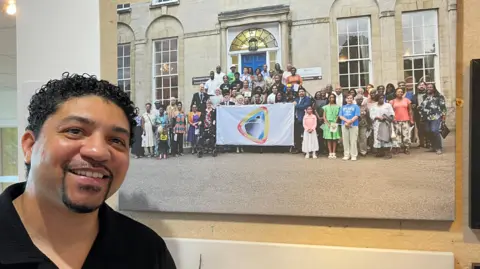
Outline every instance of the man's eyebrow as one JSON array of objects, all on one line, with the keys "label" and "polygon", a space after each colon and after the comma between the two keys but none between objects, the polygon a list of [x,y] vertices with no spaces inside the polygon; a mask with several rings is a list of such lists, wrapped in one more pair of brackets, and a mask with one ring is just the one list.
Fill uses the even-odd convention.
[{"label": "man's eyebrow", "polygon": [[[71,121],[75,121],[84,124],[91,125],[95,125],[96,123],[94,120],[87,118],[79,116],[71,115],[73,116],[69,116],[61,120],[61,124],[64,124]],[[126,129],[122,127],[114,125],[115,126],[112,126],[111,130],[117,133],[122,133],[128,135],[130,135],[130,132]]]}]

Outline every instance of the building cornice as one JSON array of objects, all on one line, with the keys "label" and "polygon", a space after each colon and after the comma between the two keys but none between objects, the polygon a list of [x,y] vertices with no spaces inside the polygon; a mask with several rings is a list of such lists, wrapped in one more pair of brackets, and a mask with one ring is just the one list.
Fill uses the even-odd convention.
[{"label": "building cornice", "polygon": [[457,9],[457,4],[455,3],[453,4],[449,4],[448,7],[448,11],[456,11]]},{"label": "building cornice", "polygon": [[328,17],[322,17],[320,18],[315,18],[300,20],[293,21],[291,22],[291,26],[299,26],[304,25],[319,24],[328,23],[330,22],[330,18]]},{"label": "building cornice", "polygon": [[218,20],[221,22],[241,19],[258,16],[275,16],[288,14],[290,11],[290,5],[275,5],[273,6],[268,6],[256,8],[238,10],[232,11],[221,12],[218,16]]},{"label": "building cornice", "polygon": [[197,32],[185,33],[184,35],[184,39],[200,37],[205,36],[217,35],[221,33],[220,32],[219,29],[215,29],[213,30],[201,31]]}]

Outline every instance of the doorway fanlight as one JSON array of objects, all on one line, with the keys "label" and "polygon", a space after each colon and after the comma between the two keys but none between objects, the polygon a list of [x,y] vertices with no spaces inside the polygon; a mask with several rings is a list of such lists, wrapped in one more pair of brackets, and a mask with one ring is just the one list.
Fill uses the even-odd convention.
[{"label": "doorway fanlight", "polygon": [[264,29],[260,28],[251,28],[245,30],[238,34],[232,42],[230,48],[229,52],[240,51],[244,51],[248,49],[250,51],[256,51],[260,49],[273,48],[279,47],[277,41],[273,35],[268,31]]}]

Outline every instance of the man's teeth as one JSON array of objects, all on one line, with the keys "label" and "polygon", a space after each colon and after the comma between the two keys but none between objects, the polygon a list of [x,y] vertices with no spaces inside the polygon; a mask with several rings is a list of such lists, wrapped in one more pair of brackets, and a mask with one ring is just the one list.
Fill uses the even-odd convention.
[{"label": "man's teeth", "polygon": [[88,171],[78,170],[72,170],[74,174],[75,174],[92,178],[102,178],[105,176],[101,173]]}]

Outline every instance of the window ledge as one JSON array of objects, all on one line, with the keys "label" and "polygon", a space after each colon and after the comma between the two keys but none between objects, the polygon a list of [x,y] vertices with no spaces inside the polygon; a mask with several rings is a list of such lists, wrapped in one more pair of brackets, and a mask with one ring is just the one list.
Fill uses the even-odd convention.
[{"label": "window ledge", "polygon": [[131,12],[131,8],[127,8],[129,9],[123,9],[117,10],[117,14],[121,14],[130,13]]},{"label": "window ledge", "polygon": [[132,12],[132,9],[130,8],[125,8],[121,9],[117,9],[117,13],[120,14],[128,13]]},{"label": "window ledge", "polygon": [[173,6],[181,4],[179,0],[176,1],[174,1],[162,3],[153,3],[153,1],[150,5],[150,9],[161,8],[163,6]]}]

